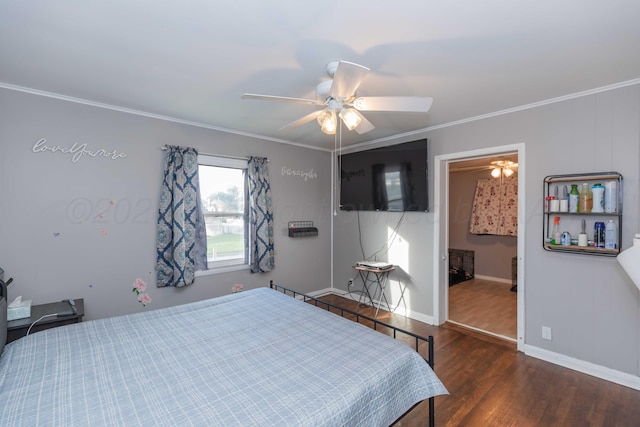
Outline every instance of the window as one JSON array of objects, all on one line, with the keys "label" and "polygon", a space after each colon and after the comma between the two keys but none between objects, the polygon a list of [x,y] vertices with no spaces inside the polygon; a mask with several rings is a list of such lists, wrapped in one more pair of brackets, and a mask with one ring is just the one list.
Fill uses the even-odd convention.
[{"label": "window", "polygon": [[248,224],[247,179],[246,175],[247,165],[246,160],[232,159],[203,155],[199,155],[199,168],[200,194],[205,220],[207,240],[207,269],[244,265],[248,265]]},{"label": "window", "polygon": [[402,211],[404,206],[403,200],[402,188],[401,175],[399,170],[393,171],[385,171],[385,184],[387,196],[388,210]]}]

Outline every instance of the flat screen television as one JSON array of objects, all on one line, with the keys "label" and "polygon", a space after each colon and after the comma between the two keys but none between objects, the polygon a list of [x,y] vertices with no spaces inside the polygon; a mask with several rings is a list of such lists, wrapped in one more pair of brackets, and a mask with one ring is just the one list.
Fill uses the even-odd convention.
[{"label": "flat screen television", "polygon": [[339,164],[341,172],[340,189],[340,209],[347,211],[428,211],[428,148],[427,139],[405,143],[347,154],[339,155]]}]

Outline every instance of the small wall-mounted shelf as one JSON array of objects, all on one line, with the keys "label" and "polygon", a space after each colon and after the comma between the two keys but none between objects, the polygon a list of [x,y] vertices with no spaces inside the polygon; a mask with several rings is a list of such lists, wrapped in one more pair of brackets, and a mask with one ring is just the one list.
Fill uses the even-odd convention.
[{"label": "small wall-mounted shelf", "polygon": [[[622,233],[622,175],[617,172],[601,172],[597,173],[558,175],[547,176],[544,180],[544,194],[543,235],[543,248],[548,251],[554,251],[568,253],[616,257],[620,253]],[[615,188],[615,203],[608,206],[608,211],[600,212],[571,212],[565,210],[568,202],[564,203],[565,209],[561,208],[558,203],[553,209],[549,203],[549,198],[559,193],[561,199],[565,197],[562,194],[563,188],[570,189],[572,184],[579,186],[586,184],[590,186],[597,183],[604,185],[612,183]],[[617,226],[617,248],[594,247],[594,223],[599,222],[608,223],[611,219]],[[553,219],[560,216],[560,232],[568,231],[571,236],[571,245],[554,244],[552,240]],[[581,229],[583,219],[586,223],[587,246],[578,246],[576,241]]]},{"label": "small wall-mounted shelf", "polygon": [[313,226],[313,221],[292,221],[288,223],[288,237],[297,237],[318,236],[318,229]]}]

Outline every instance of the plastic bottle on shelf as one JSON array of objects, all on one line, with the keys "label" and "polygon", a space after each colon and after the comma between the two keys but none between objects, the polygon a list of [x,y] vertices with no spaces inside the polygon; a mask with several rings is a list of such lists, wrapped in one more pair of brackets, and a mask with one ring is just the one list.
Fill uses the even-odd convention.
[{"label": "plastic bottle on shelf", "polygon": [[569,212],[573,213],[577,213],[578,211],[579,192],[577,188],[577,184],[573,184],[572,183],[571,188],[569,195]]},{"label": "plastic bottle on shelf", "polygon": [[554,224],[552,233],[550,237],[551,237],[551,244],[558,245],[560,244],[560,239],[561,235],[559,229],[560,218],[561,217],[558,216],[554,217]]},{"label": "plastic bottle on shelf", "polygon": [[594,247],[599,248],[605,248],[605,226],[604,222],[595,222],[594,227]]},{"label": "plastic bottle on shelf", "polygon": [[604,213],[604,196],[605,188],[599,183],[595,183],[591,189],[592,195],[592,207],[591,212],[596,213]]},{"label": "plastic bottle on shelf", "polygon": [[617,186],[617,181],[610,181],[605,183],[604,208],[605,213],[615,213],[617,210],[618,199]]},{"label": "plastic bottle on shelf", "polygon": [[617,225],[613,220],[609,220],[606,226],[605,231],[605,248],[610,249],[617,249]]},{"label": "plastic bottle on shelf", "polygon": [[589,213],[592,211],[593,203],[593,196],[587,183],[583,183],[579,196],[578,211],[581,213]]}]

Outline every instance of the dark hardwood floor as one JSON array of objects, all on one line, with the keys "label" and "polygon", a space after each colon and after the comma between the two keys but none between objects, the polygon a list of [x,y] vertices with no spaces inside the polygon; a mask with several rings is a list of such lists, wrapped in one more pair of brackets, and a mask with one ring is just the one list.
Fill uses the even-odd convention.
[{"label": "dark hardwood floor", "polygon": [[[530,357],[516,351],[515,344],[448,324],[437,328],[402,316],[380,311],[379,320],[424,336],[433,335],[435,342],[435,371],[449,391],[450,395],[435,397],[435,418],[438,426],[640,426],[640,391],[635,390]],[[424,401],[396,423],[396,427],[423,426],[427,423],[428,405]],[[357,302],[335,295],[327,295],[321,299],[354,310],[358,309]],[[360,313],[373,317],[373,309],[361,306]],[[426,350],[419,349],[426,357]]]}]

